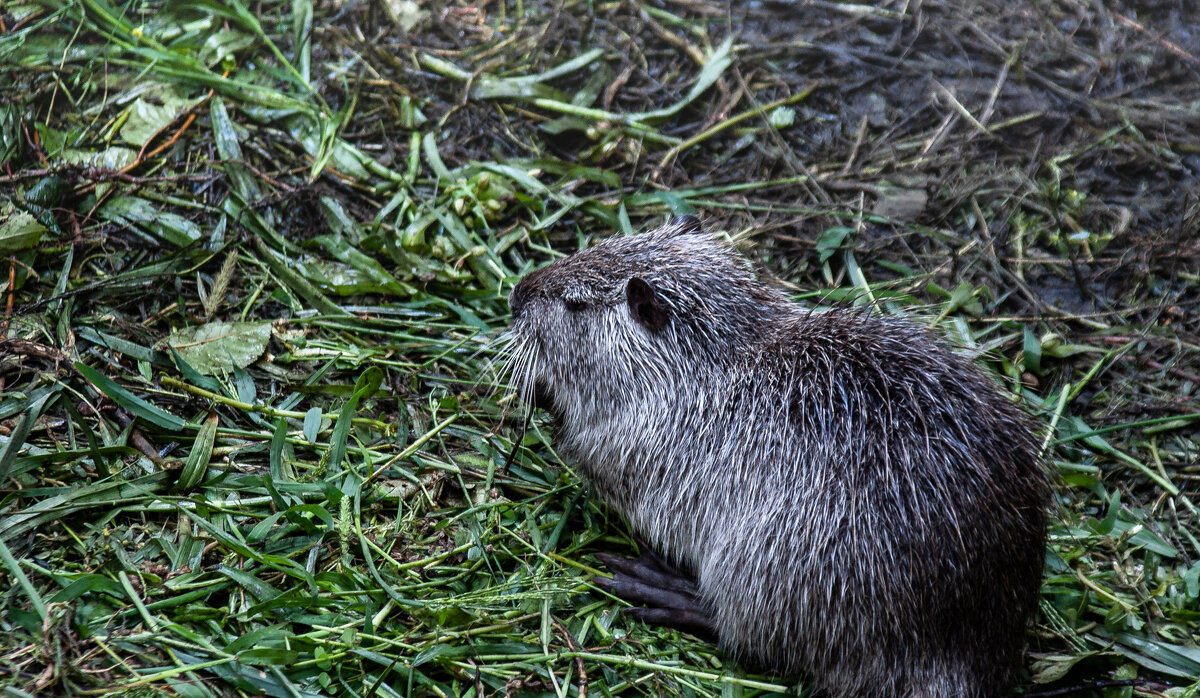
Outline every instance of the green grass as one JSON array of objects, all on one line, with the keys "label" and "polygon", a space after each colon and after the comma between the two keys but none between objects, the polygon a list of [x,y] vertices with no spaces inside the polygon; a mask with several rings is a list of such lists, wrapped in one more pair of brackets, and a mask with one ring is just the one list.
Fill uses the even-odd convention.
[{"label": "green grass", "polygon": [[1047,425],[1046,454],[1059,475],[1040,616],[1030,635],[1030,676],[1052,688],[1131,678],[1137,685],[1085,690],[1079,695],[1195,695],[1200,684],[1200,533],[1196,508],[1200,371],[1200,110],[1191,98],[1197,68],[1176,15],[1056,4],[925,3],[908,14],[829,3],[784,12],[767,3],[745,16],[708,3],[429,3],[416,14],[404,3],[43,2],[0,7],[0,288],[5,309],[0,344],[0,560],[3,577],[0,683],[6,695],[612,695],[745,696],[804,689],[793,680],[749,673],[697,638],[623,618],[619,603],[590,585],[599,552],[631,553],[629,533],[555,453],[547,423],[531,421],[495,387],[492,341],[507,319],[506,293],[523,273],[600,235],[638,231],[673,213],[700,212],[806,303],[875,302],[886,312],[912,311],[972,350]]}]

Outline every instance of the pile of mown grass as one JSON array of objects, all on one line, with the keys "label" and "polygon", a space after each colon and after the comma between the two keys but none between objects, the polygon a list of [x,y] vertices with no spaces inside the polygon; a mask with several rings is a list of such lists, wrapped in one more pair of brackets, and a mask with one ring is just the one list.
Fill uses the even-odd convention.
[{"label": "pile of mown grass", "polygon": [[1200,227],[1200,24],[1184,3],[747,3],[730,6],[698,0],[309,3],[42,1],[0,7],[0,286],[5,304],[0,346],[0,555],[4,566],[0,683],[9,695],[155,694],[188,695],[750,695],[788,690],[789,681],[746,673],[699,639],[629,621],[590,583],[596,552],[630,552],[626,531],[556,456],[541,421],[522,431],[520,410],[492,386],[489,342],[506,320],[505,294],[520,274],[599,235],[632,232],[670,213],[701,212],[809,303],[876,302],[883,312],[914,311],[975,351],[1047,426],[1046,450],[1060,477],[1041,611],[1031,638],[1030,676],[1056,686],[1138,678],[1091,694],[1194,696],[1200,671],[1200,544],[1197,540]]}]

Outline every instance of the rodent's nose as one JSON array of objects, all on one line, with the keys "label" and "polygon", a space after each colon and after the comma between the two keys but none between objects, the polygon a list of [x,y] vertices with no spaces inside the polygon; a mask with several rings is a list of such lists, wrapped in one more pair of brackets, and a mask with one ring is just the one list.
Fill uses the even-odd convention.
[{"label": "rodent's nose", "polygon": [[513,322],[518,320],[527,305],[529,298],[529,285],[526,279],[522,279],[512,290],[508,298],[508,301]]}]

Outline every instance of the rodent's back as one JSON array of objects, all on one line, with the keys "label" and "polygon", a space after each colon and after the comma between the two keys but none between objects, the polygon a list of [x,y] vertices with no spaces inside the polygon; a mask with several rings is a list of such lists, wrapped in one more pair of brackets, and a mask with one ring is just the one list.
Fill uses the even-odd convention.
[{"label": "rodent's back", "polygon": [[[1048,487],[1027,417],[984,376],[922,329],[900,319],[870,316],[861,311],[836,310],[820,313],[798,312],[789,327],[763,347],[732,394],[729,415],[742,413],[741,405],[781,404],[781,411],[763,413],[759,423],[729,422],[728,468],[714,470],[716,490],[755,481],[727,511],[710,513],[737,533],[708,541],[698,579],[716,606],[730,609],[720,636],[736,648],[767,632],[781,641],[765,643],[766,664],[798,670],[819,665],[826,689],[839,696],[873,691],[872,677],[892,675],[898,686],[943,681],[944,688],[928,687],[933,695],[985,695],[1007,684],[1022,649],[1024,624],[1034,609],[1041,572]],[[776,561],[770,568],[755,568],[759,560]],[[750,616],[736,610],[756,608]]]}]

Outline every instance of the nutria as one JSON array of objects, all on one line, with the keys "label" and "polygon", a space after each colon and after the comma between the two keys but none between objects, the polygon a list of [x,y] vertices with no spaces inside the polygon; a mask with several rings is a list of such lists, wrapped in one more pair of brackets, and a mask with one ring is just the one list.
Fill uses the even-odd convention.
[{"label": "nutria", "polygon": [[525,403],[548,409],[557,424],[556,441],[604,499],[656,553],[636,561],[604,558],[616,575],[601,584],[628,601],[649,605],[634,612],[645,620],[712,633],[727,654],[777,673],[806,677],[827,695],[892,698],[1000,696],[1014,681],[1041,580],[1049,486],[1029,418],[991,381],[917,324],[856,309],[807,310],[760,280],[729,245],[702,231],[696,218],[685,217],[638,236],[614,237],[527,275],[509,295],[511,380]]}]

